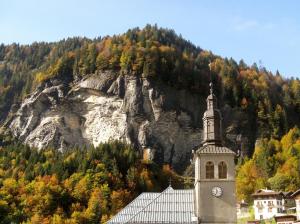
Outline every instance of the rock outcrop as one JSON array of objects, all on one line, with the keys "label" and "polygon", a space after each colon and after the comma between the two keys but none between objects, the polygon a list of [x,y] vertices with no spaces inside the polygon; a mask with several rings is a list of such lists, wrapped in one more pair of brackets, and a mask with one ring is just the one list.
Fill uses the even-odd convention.
[{"label": "rock outcrop", "polygon": [[[130,75],[122,75],[111,72],[99,72],[79,79],[75,82],[57,79],[50,80],[42,84],[31,94],[26,98],[6,123],[6,127],[12,134],[25,143],[38,148],[53,147],[59,150],[63,150],[70,147],[82,147],[88,145],[96,146],[100,143],[112,140],[121,140],[132,144],[149,158],[153,159],[160,164],[169,163],[178,171],[184,170],[191,157],[191,151],[202,142],[202,116],[206,106],[205,98],[186,90],[178,89],[166,85],[161,82],[155,81]],[[239,111],[235,111],[225,104],[221,109],[224,116],[224,129],[227,129],[227,142],[235,143],[242,126],[249,126]]]},{"label": "rock outcrop", "polygon": [[146,79],[128,75],[121,75],[111,72],[99,72],[99,73],[87,76],[73,83],[65,83],[58,79],[50,80],[40,86],[26,99],[22,103],[17,111],[6,125],[14,136],[31,146],[40,148],[53,147],[63,150],[69,147],[81,147],[85,145],[92,145],[96,146],[101,142],[118,139],[131,143],[142,152],[150,152],[152,158],[159,163],[170,163],[175,169],[182,170],[190,159],[191,150],[201,142],[201,124],[202,112],[205,108],[205,100],[184,90],[178,90],[159,83],[154,83]]}]

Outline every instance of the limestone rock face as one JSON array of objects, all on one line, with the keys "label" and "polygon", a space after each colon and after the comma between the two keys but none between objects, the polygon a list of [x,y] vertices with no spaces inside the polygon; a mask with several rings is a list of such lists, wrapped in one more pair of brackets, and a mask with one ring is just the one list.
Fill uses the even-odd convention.
[{"label": "limestone rock face", "polygon": [[99,143],[111,140],[122,140],[132,144],[141,151],[151,152],[151,156],[157,163],[169,163],[176,169],[181,171],[189,161],[192,149],[201,143],[201,124],[202,114],[205,108],[205,101],[197,95],[193,95],[186,91],[172,88],[160,83],[154,83],[147,79],[129,75],[121,75],[111,72],[100,72],[90,75],[71,83],[66,83],[57,79],[48,81],[40,86],[26,99],[22,103],[7,125],[12,134],[29,145],[39,148],[52,147],[62,150],[69,147],[89,145],[97,146]]}]

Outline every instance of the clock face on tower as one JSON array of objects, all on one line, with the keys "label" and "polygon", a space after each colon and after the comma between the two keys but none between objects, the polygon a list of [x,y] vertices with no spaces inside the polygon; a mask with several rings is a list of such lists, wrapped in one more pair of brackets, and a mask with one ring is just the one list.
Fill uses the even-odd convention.
[{"label": "clock face on tower", "polygon": [[216,197],[221,197],[223,192],[221,187],[213,187],[211,193],[212,191],[212,195]]}]

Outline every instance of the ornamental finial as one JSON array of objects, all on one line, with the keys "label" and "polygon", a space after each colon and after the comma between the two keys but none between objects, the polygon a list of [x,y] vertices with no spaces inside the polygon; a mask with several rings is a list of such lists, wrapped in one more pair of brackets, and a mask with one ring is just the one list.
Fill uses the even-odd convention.
[{"label": "ornamental finial", "polygon": [[211,69],[212,71],[212,65],[211,61],[209,61],[209,65],[210,79],[210,85],[209,83],[210,89],[210,93],[212,96],[213,92],[213,87],[212,78],[212,74]]}]

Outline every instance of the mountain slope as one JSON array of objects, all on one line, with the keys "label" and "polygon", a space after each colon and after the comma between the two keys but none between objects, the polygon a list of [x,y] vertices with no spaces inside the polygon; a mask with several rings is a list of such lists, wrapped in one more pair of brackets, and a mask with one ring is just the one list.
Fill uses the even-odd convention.
[{"label": "mountain slope", "polygon": [[[208,93],[208,85],[211,75],[224,118],[224,129],[227,143],[236,148],[242,148],[245,154],[251,155],[256,138],[267,137],[280,138],[288,129],[300,123],[298,114],[300,110],[300,83],[298,79],[285,79],[278,73],[274,75],[263,68],[258,68],[255,64],[250,67],[241,61],[238,65],[233,59],[224,59],[193,45],[170,30],[148,25],[143,29],[135,28],[122,35],[100,38],[92,40],[84,38],[74,38],[54,43],[37,43],[27,46],[14,44],[0,47],[0,118],[5,124],[6,129],[22,140],[37,147],[53,146],[58,149],[76,145],[97,144],[108,139],[123,139],[134,144],[140,150],[149,148],[155,159],[161,163],[170,163],[177,169],[182,169],[188,161],[190,150],[202,140],[199,136],[202,125],[201,118],[204,111],[205,99]],[[208,65],[211,60],[211,74]]]},{"label": "mountain slope", "polygon": [[77,146],[92,145],[96,146],[100,143],[112,140],[123,140],[134,145],[141,150],[150,150],[151,155],[158,163],[171,163],[176,170],[182,169],[189,160],[191,149],[200,144],[201,139],[199,127],[194,127],[192,116],[200,120],[200,105],[196,102],[201,100],[196,96],[184,91],[167,90],[167,86],[161,87],[151,83],[146,79],[142,79],[126,75],[120,76],[112,72],[100,72],[74,83],[71,87],[62,85],[59,80],[48,81],[38,88],[29,98],[25,99],[17,113],[12,117],[7,126],[14,136],[33,147],[44,148],[50,146],[61,150]]}]

